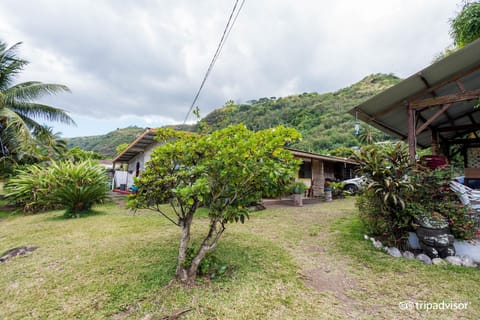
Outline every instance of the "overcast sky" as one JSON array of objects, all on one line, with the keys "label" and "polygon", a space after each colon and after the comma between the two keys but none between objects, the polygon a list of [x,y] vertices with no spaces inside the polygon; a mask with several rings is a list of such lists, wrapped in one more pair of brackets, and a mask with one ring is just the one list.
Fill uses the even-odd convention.
[{"label": "overcast sky", "polygon": [[[158,127],[167,124],[182,123],[216,48],[235,1],[231,0],[26,0],[0,0],[0,40],[12,44],[23,41],[18,55],[30,62],[17,81],[36,80],[67,85],[72,91],[49,98],[47,103],[67,110],[79,126],[73,127],[51,124],[66,137],[101,134],[126,126]],[[262,97],[281,96],[305,92],[330,92],[352,84],[373,73],[391,73],[404,78],[429,65],[434,57],[452,42],[449,36],[449,21],[459,10],[460,1],[450,0],[247,0],[197,103],[203,116],[231,99],[238,103]]]}]

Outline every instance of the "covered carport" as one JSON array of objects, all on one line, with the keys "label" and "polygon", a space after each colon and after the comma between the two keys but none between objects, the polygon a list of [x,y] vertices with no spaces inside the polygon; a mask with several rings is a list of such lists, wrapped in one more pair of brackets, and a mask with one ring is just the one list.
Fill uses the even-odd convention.
[{"label": "covered carport", "polygon": [[451,155],[451,145],[461,144],[468,155],[465,165],[466,169],[475,168],[471,173],[480,176],[480,138],[478,134],[480,130],[480,38],[474,42],[418,72],[408,78],[357,106],[349,111],[355,117],[385,132],[408,142],[411,161],[415,160],[417,147],[426,148],[431,146],[432,154],[444,154],[448,159]]}]

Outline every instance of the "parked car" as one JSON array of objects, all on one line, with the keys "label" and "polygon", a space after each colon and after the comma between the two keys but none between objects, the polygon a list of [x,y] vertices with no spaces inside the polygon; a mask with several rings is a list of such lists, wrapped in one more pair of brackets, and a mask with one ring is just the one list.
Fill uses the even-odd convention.
[{"label": "parked car", "polygon": [[366,187],[367,181],[368,180],[364,177],[356,177],[358,178],[354,178],[342,181],[344,184],[343,190],[351,194],[355,194],[357,193],[361,190]]}]

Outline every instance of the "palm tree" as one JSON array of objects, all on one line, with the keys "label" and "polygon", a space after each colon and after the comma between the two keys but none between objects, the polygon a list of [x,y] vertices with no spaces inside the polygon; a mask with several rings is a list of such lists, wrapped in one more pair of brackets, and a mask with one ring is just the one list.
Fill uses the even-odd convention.
[{"label": "palm tree", "polygon": [[37,99],[45,95],[54,94],[65,91],[69,93],[68,87],[58,84],[47,84],[36,81],[30,81],[13,85],[14,79],[23,69],[28,63],[27,61],[17,57],[16,52],[21,42],[9,47],[4,42],[0,41],[0,162],[11,161],[15,162],[21,160],[24,155],[30,157],[35,156],[36,148],[36,135],[40,133],[45,134],[45,127],[35,120],[57,121],[68,124],[75,124],[72,118],[62,109],[34,102]]},{"label": "palm tree", "polygon": [[41,131],[34,133],[37,141],[39,153],[47,160],[52,159],[57,159],[62,156],[68,151],[67,142],[65,139],[61,138],[61,133],[59,132],[53,133],[53,128],[47,126],[43,126]]}]

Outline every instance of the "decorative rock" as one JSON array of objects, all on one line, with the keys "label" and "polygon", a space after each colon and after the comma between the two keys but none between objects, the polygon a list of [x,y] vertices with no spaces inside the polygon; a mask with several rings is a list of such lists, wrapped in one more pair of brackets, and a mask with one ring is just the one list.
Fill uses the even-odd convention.
[{"label": "decorative rock", "polygon": [[402,257],[402,254],[398,248],[394,247],[389,247],[387,250],[387,251],[391,256],[395,257],[399,258],[397,257]]},{"label": "decorative rock", "polygon": [[375,242],[375,239],[373,237],[368,238],[371,239],[369,240],[373,242],[371,243]]},{"label": "decorative rock", "polygon": [[407,259],[414,259],[415,257],[415,256],[412,252],[408,251],[404,251],[406,252],[403,252],[402,256]]},{"label": "decorative rock", "polygon": [[407,243],[410,249],[414,249],[414,250],[418,249],[422,249],[421,248],[418,237],[417,237],[416,233],[412,232],[409,232],[408,241]]},{"label": "decorative rock", "polygon": [[448,247],[446,252],[447,256],[455,256],[456,253],[455,248],[454,246],[450,246]]},{"label": "decorative rock", "polygon": [[432,261],[430,257],[425,254],[420,254],[416,256],[416,259],[423,262],[424,263],[429,265],[432,264]]},{"label": "decorative rock", "polygon": [[461,264],[462,266],[471,267],[476,267],[476,265],[472,258],[471,257],[467,255],[463,255],[462,257],[461,255]]},{"label": "decorative rock", "polygon": [[461,266],[462,264],[462,259],[460,257],[456,256],[449,256],[445,258],[445,261],[452,265]]},{"label": "decorative rock", "polygon": [[373,246],[380,249],[383,248],[383,244],[379,241],[378,240],[374,242],[373,241]]},{"label": "decorative rock", "polygon": [[436,258],[432,259],[432,264],[435,265],[447,265],[447,262],[444,260],[440,258]]},{"label": "decorative rock", "polygon": [[369,240],[369,239],[368,235],[364,234],[364,238],[365,240]]}]

